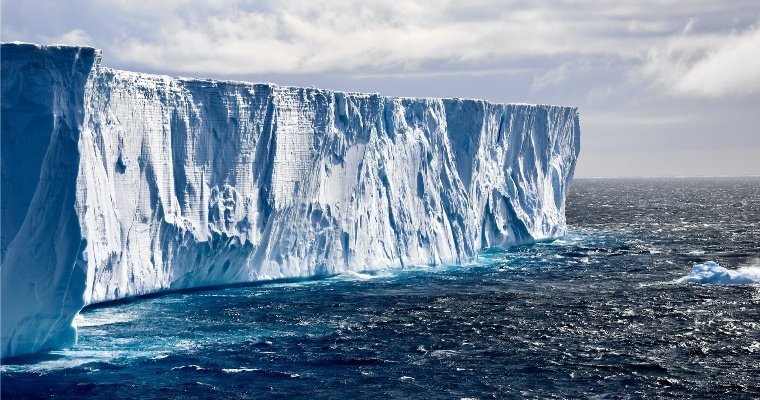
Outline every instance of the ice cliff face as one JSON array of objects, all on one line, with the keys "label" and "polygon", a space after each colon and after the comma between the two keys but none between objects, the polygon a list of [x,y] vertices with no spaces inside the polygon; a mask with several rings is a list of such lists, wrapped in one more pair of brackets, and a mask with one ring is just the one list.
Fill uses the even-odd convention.
[{"label": "ice cliff face", "polygon": [[571,107],[501,104],[475,100],[398,98],[271,85],[175,78],[121,71],[100,66],[97,51],[87,48],[2,44],[2,357],[64,347],[75,341],[74,317],[84,305],[164,290],[278,278],[322,275],[415,264],[464,263],[473,260],[480,248],[511,245],[561,235],[565,230],[564,201],[579,149],[578,111]]}]

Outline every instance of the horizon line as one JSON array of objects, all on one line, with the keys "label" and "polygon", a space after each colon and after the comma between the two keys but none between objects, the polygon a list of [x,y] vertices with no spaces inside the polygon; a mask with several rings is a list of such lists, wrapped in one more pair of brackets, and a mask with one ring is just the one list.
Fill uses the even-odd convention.
[{"label": "horizon line", "polygon": [[572,179],[662,179],[666,178],[675,179],[702,178],[760,178],[760,174],[744,174],[742,175],[627,175],[593,176],[576,176]]}]

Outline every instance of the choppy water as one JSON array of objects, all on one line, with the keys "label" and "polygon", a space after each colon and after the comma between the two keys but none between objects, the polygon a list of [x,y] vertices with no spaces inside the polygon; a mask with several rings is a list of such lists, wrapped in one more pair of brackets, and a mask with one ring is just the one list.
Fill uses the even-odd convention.
[{"label": "choppy water", "polygon": [[760,178],[738,179],[620,180],[575,180],[568,203],[569,236],[559,240],[500,251],[484,251],[479,266],[422,268],[373,274],[353,274],[315,281],[288,282],[175,294],[87,310],[80,318],[80,342],[75,348],[46,356],[32,357],[2,367],[2,399],[43,397],[70,398],[364,398],[576,398],[705,397],[760,398],[760,285],[708,285],[673,282],[689,274],[694,264],[713,260],[730,269],[760,264]]}]

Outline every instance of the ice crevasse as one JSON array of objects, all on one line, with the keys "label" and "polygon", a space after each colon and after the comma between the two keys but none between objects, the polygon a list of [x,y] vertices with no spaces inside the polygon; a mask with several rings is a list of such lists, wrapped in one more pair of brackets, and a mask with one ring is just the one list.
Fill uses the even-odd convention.
[{"label": "ice crevasse", "polygon": [[471,262],[485,247],[503,247],[562,235],[565,230],[564,202],[579,151],[579,119],[576,107],[491,103],[479,100],[390,97],[307,88],[173,77],[123,71],[100,66],[100,52],[94,48],[2,43],[2,205],[1,348],[2,358],[66,347],[76,342],[74,318],[84,305],[167,290],[281,278],[316,276],[410,265]]}]

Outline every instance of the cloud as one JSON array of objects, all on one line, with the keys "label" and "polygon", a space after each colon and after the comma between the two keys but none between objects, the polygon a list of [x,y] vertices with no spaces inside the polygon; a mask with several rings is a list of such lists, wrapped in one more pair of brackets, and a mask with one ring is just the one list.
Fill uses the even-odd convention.
[{"label": "cloud", "polygon": [[531,91],[539,91],[547,88],[551,88],[559,85],[573,77],[574,77],[591,72],[591,63],[587,60],[567,62],[562,64],[555,68],[551,69],[547,72],[541,75],[535,77],[531,85]]},{"label": "cloud", "polygon": [[63,34],[53,38],[52,38],[47,41],[52,44],[74,45],[81,46],[93,46],[94,42],[92,38],[85,30],[81,29],[74,29]]},{"label": "cloud", "polygon": [[[613,5],[591,2],[583,6],[570,2],[540,2],[481,0],[468,1],[466,5],[454,0],[410,0],[402,2],[330,1],[264,1],[255,3],[234,1],[221,6],[219,2],[205,1],[191,4],[181,0],[135,8],[135,1],[120,0],[112,5],[120,9],[116,13],[141,17],[130,19],[131,31],[113,40],[108,46],[119,62],[146,65],[158,69],[171,64],[178,72],[236,74],[261,73],[313,73],[339,71],[368,73],[395,70],[414,71],[434,66],[468,63],[477,68],[494,69],[485,64],[513,64],[526,58],[571,56],[578,57],[605,55],[632,59],[647,51],[655,40],[680,30],[680,7],[659,7],[660,16],[651,14],[652,2],[644,1]],[[561,70],[536,81],[536,89],[567,79],[568,71]],[[698,2],[690,7],[693,12],[711,11],[714,7],[707,2]],[[595,18],[588,18],[589,10],[594,10]]]},{"label": "cloud", "polygon": [[[309,73],[330,71],[385,70],[394,69],[415,70],[425,63],[448,62],[474,62],[509,56],[522,56],[554,54],[573,50],[560,42],[567,40],[565,23],[558,16],[540,8],[505,13],[493,2],[483,1],[466,10],[460,9],[457,3],[420,1],[387,4],[353,1],[316,3],[304,0],[277,4],[265,9],[224,11],[208,16],[179,16],[162,21],[160,28],[147,37],[140,38],[130,37],[115,43],[121,61],[148,63],[155,67],[175,64],[182,72],[259,73]],[[485,14],[485,9],[498,11]]]},{"label": "cloud", "polygon": [[[579,3],[575,1],[477,0],[409,0],[401,2],[279,0],[168,0],[159,2],[76,0],[64,2],[40,0],[36,2],[16,2],[3,5],[3,39],[93,45],[104,49],[104,62],[117,67],[196,75],[235,76],[259,74],[310,74],[330,72],[350,73],[354,76],[408,76],[489,75],[496,71],[539,71],[528,84],[533,92],[560,87],[591,71],[599,70],[598,60],[622,60],[647,85],[653,82],[667,93],[694,96],[729,96],[739,92],[757,92],[755,75],[757,59],[749,56],[755,50],[758,35],[725,33],[736,27],[746,26],[746,15],[760,17],[760,7],[755,0],[739,0],[719,4],[711,0],[697,0],[686,3],[649,0],[610,2],[595,0]],[[732,76],[719,76],[726,67]],[[527,79],[536,72],[524,72]]]},{"label": "cloud", "polygon": [[727,42],[692,65],[684,76],[676,82],[674,89],[677,93],[690,94],[709,97],[722,97],[734,95],[745,95],[755,93],[760,93],[760,27],[741,35],[729,38]]},{"label": "cloud", "polygon": [[533,82],[530,89],[535,91],[545,89],[543,88],[554,86],[568,79],[570,75],[570,65],[566,63],[561,65],[558,67],[551,70],[540,76],[535,77]]},{"label": "cloud", "polygon": [[642,75],[652,81],[656,87],[662,88],[671,95],[710,98],[738,97],[760,93],[760,30],[760,26],[755,26],[738,33],[714,34],[693,34],[694,21],[690,20],[682,34],[672,37],[661,46],[650,49],[646,61],[641,68]]}]

